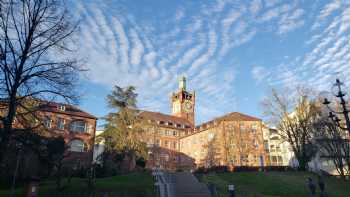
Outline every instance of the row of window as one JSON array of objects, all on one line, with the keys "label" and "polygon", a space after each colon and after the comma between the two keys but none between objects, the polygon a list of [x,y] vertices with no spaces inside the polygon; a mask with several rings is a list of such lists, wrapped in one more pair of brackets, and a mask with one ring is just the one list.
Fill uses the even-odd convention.
[{"label": "row of window", "polygon": [[[239,126],[240,131],[250,131],[254,133],[257,132],[258,128],[258,125],[257,124],[253,124],[249,126],[246,125],[242,123],[240,123]],[[234,124],[228,124],[227,127],[227,129],[233,131],[234,129]]]},{"label": "row of window", "polygon": [[237,157],[236,156],[232,156],[231,161],[230,159],[231,164],[245,164],[252,163],[256,163],[262,158],[257,155],[249,155],[245,154],[247,155],[241,155]]},{"label": "row of window", "polygon": [[[91,129],[85,121],[81,120],[74,120],[76,121],[72,121],[69,125],[69,130],[73,132],[83,133],[87,132],[91,132],[89,130]],[[56,129],[60,130],[64,130],[66,125],[66,120],[62,118],[58,117],[56,121]],[[44,121],[44,124],[46,128],[53,128],[53,121],[50,117],[46,117]]]},{"label": "row of window", "polygon": [[156,141],[156,145],[159,146],[160,146],[171,149],[177,149],[178,144],[177,143],[176,141],[172,141],[166,140],[160,141],[162,140],[158,139]]},{"label": "row of window", "polygon": [[161,135],[172,136],[177,136],[178,134],[178,132],[176,131],[166,130],[163,130],[159,131],[160,136]]},{"label": "row of window", "polygon": [[[168,121],[158,121],[156,122],[160,125],[165,125],[174,127],[179,128],[190,128],[190,126],[188,125],[176,123]],[[150,122],[154,122],[156,121],[150,120]]]},{"label": "row of window", "polygon": [[[248,149],[250,145],[251,144],[247,143],[241,142],[241,143],[237,145],[234,141],[231,141],[230,146],[233,148],[241,148]],[[259,148],[259,144],[257,140],[254,139],[252,142],[252,146],[257,149]]]}]

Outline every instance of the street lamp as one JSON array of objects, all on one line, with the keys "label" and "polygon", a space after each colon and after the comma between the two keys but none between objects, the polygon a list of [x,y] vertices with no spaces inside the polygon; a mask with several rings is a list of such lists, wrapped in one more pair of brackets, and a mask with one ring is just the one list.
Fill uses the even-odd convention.
[{"label": "street lamp", "polygon": [[[336,79],[336,83],[333,86],[332,91],[335,97],[339,98],[340,99],[341,111],[338,111],[334,110],[330,107],[331,101],[330,101],[326,98],[324,98],[323,104],[328,107],[329,113],[328,117],[340,128],[344,130],[347,130],[349,133],[350,135],[350,126],[349,111],[346,106],[347,102],[345,101],[345,97],[346,93],[342,91],[342,86],[345,84],[338,79]],[[344,127],[340,124],[341,120],[338,116],[339,115],[343,115],[345,120],[346,126]]]},{"label": "street lamp", "polygon": [[11,187],[11,191],[10,196],[12,197],[14,196],[16,180],[17,175],[19,167],[21,154],[22,152],[22,148],[23,144],[21,142],[17,142],[16,141],[15,146],[17,150],[17,156],[15,169],[14,173]]}]

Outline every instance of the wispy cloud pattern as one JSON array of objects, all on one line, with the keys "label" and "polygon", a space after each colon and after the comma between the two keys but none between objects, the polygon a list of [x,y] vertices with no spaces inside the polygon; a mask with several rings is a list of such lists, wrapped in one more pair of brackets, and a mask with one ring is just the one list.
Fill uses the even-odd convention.
[{"label": "wispy cloud pattern", "polygon": [[[201,114],[199,121],[203,121],[226,112],[235,110],[238,93],[234,90],[238,71],[237,58],[230,52],[249,42],[260,34],[269,33],[279,37],[297,30],[305,25],[307,12],[298,0],[292,1],[266,0],[242,1],[219,0],[215,2],[203,3],[190,12],[188,7],[182,5],[177,7],[171,17],[162,19],[138,18],[128,12],[129,7],[120,1],[113,3],[106,1],[73,1],[77,16],[82,18],[80,33],[79,53],[86,59],[87,66],[90,70],[89,75],[89,80],[110,87],[115,84],[123,86],[130,85],[136,86],[140,95],[139,102],[141,109],[169,112],[169,95],[176,87],[179,76],[184,75],[188,76],[190,89],[196,90],[198,98],[197,112]],[[321,7],[309,28],[310,38],[304,45],[310,50],[304,54],[293,59],[267,68],[259,66],[254,66],[251,73],[257,84],[267,83],[273,85],[285,85],[296,84],[306,79],[309,84],[321,85],[329,79],[331,70],[340,71],[350,76],[349,34],[350,20],[350,8],[342,1],[335,1]],[[221,102],[220,106],[215,104]],[[233,61],[223,61],[228,59]]]}]

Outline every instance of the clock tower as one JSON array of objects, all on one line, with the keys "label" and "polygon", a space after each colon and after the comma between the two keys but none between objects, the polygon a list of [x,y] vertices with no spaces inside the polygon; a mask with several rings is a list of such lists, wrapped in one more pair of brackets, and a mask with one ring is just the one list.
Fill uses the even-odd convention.
[{"label": "clock tower", "polygon": [[179,117],[184,118],[188,120],[192,123],[192,126],[195,126],[195,118],[194,114],[195,100],[195,92],[188,92],[186,89],[186,79],[185,77],[181,77],[179,81],[179,87],[178,91],[173,93],[171,97],[172,116],[173,115]]}]

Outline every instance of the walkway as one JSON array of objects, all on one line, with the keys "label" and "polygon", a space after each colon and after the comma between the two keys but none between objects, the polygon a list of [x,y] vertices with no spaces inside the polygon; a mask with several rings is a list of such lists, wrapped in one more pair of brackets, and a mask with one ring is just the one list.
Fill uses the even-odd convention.
[{"label": "walkway", "polygon": [[210,197],[210,193],[206,185],[204,184],[199,182],[192,173],[186,172],[177,172],[173,173],[165,172],[161,172],[159,178],[158,178],[160,185],[160,192],[161,196],[159,197]]}]

